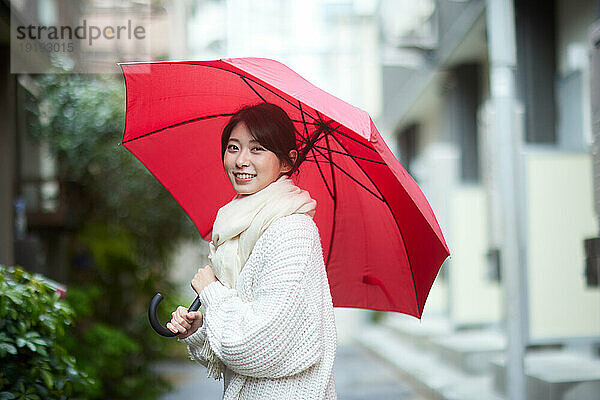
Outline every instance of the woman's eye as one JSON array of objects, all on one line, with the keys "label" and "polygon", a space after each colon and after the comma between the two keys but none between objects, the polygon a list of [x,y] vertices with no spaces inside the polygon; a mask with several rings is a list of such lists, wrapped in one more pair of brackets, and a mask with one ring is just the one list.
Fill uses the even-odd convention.
[{"label": "woman's eye", "polygon": [[227,146],[227,150],[237,150],[237,146],[232,144],[231,144]]},{"label": "woman's eye", "polygon": [[265,150],[264,148],[260,146],[257,146],[253,148],[253,151],[261,151]]}]

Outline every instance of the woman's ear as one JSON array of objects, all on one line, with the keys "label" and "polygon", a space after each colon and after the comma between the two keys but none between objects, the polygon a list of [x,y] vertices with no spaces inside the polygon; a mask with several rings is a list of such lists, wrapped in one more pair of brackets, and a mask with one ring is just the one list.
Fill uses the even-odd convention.
[{"label": "woman's ear", "polygon": [[290,165],[286,162],[282,161],[281,166],[281,173],[286,173],[292,170],[296,162],[298,156],[298,152],[295,150],[290,150],[289,154],[288,155],[292,162],[292,165]]},{"label": "woman's ear", "polygon": [[292,161],[293,165],[295,165],[298,157],[298,151],[294,150],[290,150],[290,152],[288,154],[290,158]]}]

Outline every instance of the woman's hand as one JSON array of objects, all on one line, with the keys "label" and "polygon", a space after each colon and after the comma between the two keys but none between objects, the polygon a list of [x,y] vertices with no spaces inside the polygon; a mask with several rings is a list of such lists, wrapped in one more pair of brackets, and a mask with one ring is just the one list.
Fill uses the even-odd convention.
[{"label": "woman's hand", "polygon": [[197,272],[191,281],[191,285],[194,291],[199,295],[202,290],[211,283],[217,281],[216,277],[212,268],[210,265],[206,265],[206,266],[199,268]]},{"label": "woman's hand", "polygon": [[180,305],[172,314],[172,318],[170,322],[167,323],[166,327],[174,333],[178,333],[178,338],[183,339],[193,334],[202,326],[203,318],[202,313],[198,311],[188,312],[186,308]]}]

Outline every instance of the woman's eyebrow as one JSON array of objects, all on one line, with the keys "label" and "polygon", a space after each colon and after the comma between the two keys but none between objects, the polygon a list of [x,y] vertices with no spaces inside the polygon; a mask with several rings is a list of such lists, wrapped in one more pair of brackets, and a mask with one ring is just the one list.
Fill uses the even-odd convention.
[{"label": "woman's eyebrow", "polygon": [[[239,143],[241,143],[239,139],[235,138],[230,138],[229,140],[231,143],[231,141]],[[252,139],[248,142],[252,144],[258,143],[259,145],[260,143],[259,141],[255,139]]]}]

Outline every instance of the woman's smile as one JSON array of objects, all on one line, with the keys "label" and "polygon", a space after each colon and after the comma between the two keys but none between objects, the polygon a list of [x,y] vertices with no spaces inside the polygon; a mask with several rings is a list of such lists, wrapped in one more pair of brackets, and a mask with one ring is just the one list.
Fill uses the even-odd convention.
[{"label": "woman's smile", "polygon": [[290,167],[280,161],[276,154],[268,150],[257,141],[250,133],[244,123],[240,123],[232,130],[223,159],[223,164],[228,177],[235,191],[241,196],[256,193],[278,179],[284,173],[289,171]]},{"label": "woman's smile", "polygon": [[244,173],[239,172],[237,173],[235,172],[233,173],[236,179],[239,183],[245,183],[250,182],[255,176],[256,178],[256,174]]}]

